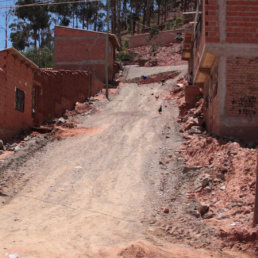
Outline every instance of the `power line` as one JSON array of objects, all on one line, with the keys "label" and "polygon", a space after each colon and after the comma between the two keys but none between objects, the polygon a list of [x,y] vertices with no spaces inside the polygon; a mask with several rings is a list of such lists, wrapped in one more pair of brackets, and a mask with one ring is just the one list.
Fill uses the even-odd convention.
[{"label": "power line", "polygon": [[13,2],[16,0],[1,0],[0,3]]},{"label": "power line", "polygon": [[0,9],[13,9],[25,7],[28,7],[43,6],[60,5],[67,4],[84,3],[99,2],[102,0],[90,0],[92,1],[86,0],[80,0],[78,1],[74,1],[60,2],[52,3],[46,2],[42,2],[30,4],[22,5],[9,6],[5,7],[0,7]]}]

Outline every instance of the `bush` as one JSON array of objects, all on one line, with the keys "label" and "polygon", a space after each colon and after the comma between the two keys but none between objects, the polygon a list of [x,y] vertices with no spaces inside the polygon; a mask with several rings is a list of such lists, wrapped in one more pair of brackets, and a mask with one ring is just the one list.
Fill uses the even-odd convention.
[{"label": "bush", "polygon": [[118,61],[123,62],[129,61],[133,60],[133,54],[131,53],[126,52],[122,51],[118,53],[117,57]]},{"label": "bush", "polygon": [[175,23],[172,21],[170,21],[166,23],[165,26],[165,30],[173,30],[175,27]]},{"label": "bush", "polygon": [[54,64],[53,52],[50,48],[46,47],[45,47],[41,49],[32,49],[30,48],[24,51],[23,54],[29,59],[39,66],[41,68],[53,68]]},{"label": "bush", "polygon": [[123,43],[122,50],[125,50],[129,48],[129,41],[127,40],[126,39]]},{"label": "bush", "polygon": [[176,20],[176,24],[177,28],[182,26],[184,23],[184,21],[183,17],[177,17]]},{"label": "bush", "polygon": [[158,26],[157,25],[153,25],[150,30],[149,35],[149,41],[155,36],[159,34],[159,30],[160,31]]},{"label": "bush", "polygon": [[157,44],[156,43],[152,43],[151,47],[151,51],[154,55],[154,57],[157,53]]}]

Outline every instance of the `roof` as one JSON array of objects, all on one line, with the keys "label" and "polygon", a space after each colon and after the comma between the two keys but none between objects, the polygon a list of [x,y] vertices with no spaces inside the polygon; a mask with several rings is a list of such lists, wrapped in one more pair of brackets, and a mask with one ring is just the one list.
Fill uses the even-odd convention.
[{"label": "roof", "polygon": [[10,47],[12,48],[8,48],[1,50],[0,51],[1,52],[7,52],[18,58],[19,58],[20,61],[22,61],[28,65],[32,68],[38,68],[38,66],[33,62],[22,54],[22,53],[15,49],[16,48]]},{"label": "roof", "polygon": [[[88,32],[94,33],[100,35],[106,35],[106,32],[101,32],[97,31],[87,30],[76,28],[72,28],[64,26],[56,25],[55,28],[63,28],[71,30],[79,31]],[[115,47],[119,49],[121,46],[117,37],[115,34],[109,33],[109,38],[114,46]]]}]

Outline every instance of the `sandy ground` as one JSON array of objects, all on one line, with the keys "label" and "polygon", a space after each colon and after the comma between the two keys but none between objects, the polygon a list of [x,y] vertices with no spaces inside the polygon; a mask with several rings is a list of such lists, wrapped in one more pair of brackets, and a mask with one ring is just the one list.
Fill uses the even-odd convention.
[{"label": "sandy ground", "polygon": [[[162,96],[169,92],[177,78],[168,85],[154,84],[147,85],[125,84],[111,102],[98,107],[99,111],[93,115],[80,118],[80,126],[90,130],[81,135],[52,142],[31,157],[19,169],[7,171],[21,175],[19,181],[21,189],[0,207],[0,257],[6,257],[10,254],[18,253],[20,257],[159,257],[250,257],[243,254],[230,254],[216,248],[216,244],[206,243],[212,247],[208,251],[199,248],[205,247],[206,239],[212,239],[212,232],[203,225],[201,219],[185,216],[185,207],[190,205],[184,197],[185,188],[180,188],[181,181],[178,174],[182,168],[179,159],[175,158],[183,140],[179,133],[175,122],[178,115],[178,109],[172,100],[165,100]],[[5,194],[10,195],[11,189],[5,188]],[[168,236],[166,232],[172,228],[175,230]],[[181,70],[181,77],[186,71],[187,67]],[[162,104],[163,109],[162,113],[157,112]],[[186,227],[190,228],[186,233]]]}]

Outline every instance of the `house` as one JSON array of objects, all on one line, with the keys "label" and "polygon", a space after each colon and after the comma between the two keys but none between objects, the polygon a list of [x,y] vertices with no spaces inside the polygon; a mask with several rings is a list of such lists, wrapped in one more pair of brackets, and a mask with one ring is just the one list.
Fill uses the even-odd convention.
[{"label": "house", "polygon": [[35,106],[34,108],[35,112],[33,118],[34,124],[40,124],[45,121],[53,118],[59,116],[63,115],[66,109],[70,110],[73,109],[74,105],[77,101],[81,102],[85,101],[85,99],[95,95],[104,88],[104,84],[96,78],[93,77],[91,72],[86,71],[66,70],[39,69],[35,71],[33,81],[33,93]]},{"label": "house", "polygon": [[93,77],[91,72],[85,71],[65,70],[41,69],[35,64],[24,56],[14,48],[9,48],[0,51],[0,139],[6,141],[22,131],[26,130],[47,120],[63,114],[66,109],[72,109],[74,105],[77,101],[83,101],[87,98],[93,96],[105,86],[99,79]]},{"label": "house", "polygon": [[[93,76],[98,78],[105,84],[105,56],[106,34],[102,32],[88,31],[80,29],[76,29],[60,26],[56,26],[54,32],[55,30],[55,39],[54,68],[57,70],[61,69],[70,70],[86,70],[92,72]],[[114,70],[115,56],[115,50],[120,47],[120,45],[116,36],[112,34],[109,34],[109,80],[112,80],[115,72]]]},{"label": "house", "polygon": [[189,61],[189,74],[190,82],[186,89],[186,102],[188,99],[190,106],[197,95],[202,91],[205,102],[205,108],[204,113],[207,130],[211,133],[218,136],[230,136],[249,141],[258,139],[258,1],[248,0],[205,0],[203,1],[199,0],[195,20],[185,32],[182,58]]},{"label": "house", "polygon": [[32,105],[32,94],[33,74],[33,70],[39,68],[34,63],[22,55],[20,52],[13,48],[8,48],[0,51],[0,139],[6,140],[10,138],[21,131],[27,129],[33,125],[32,113],[33,112]]}]

